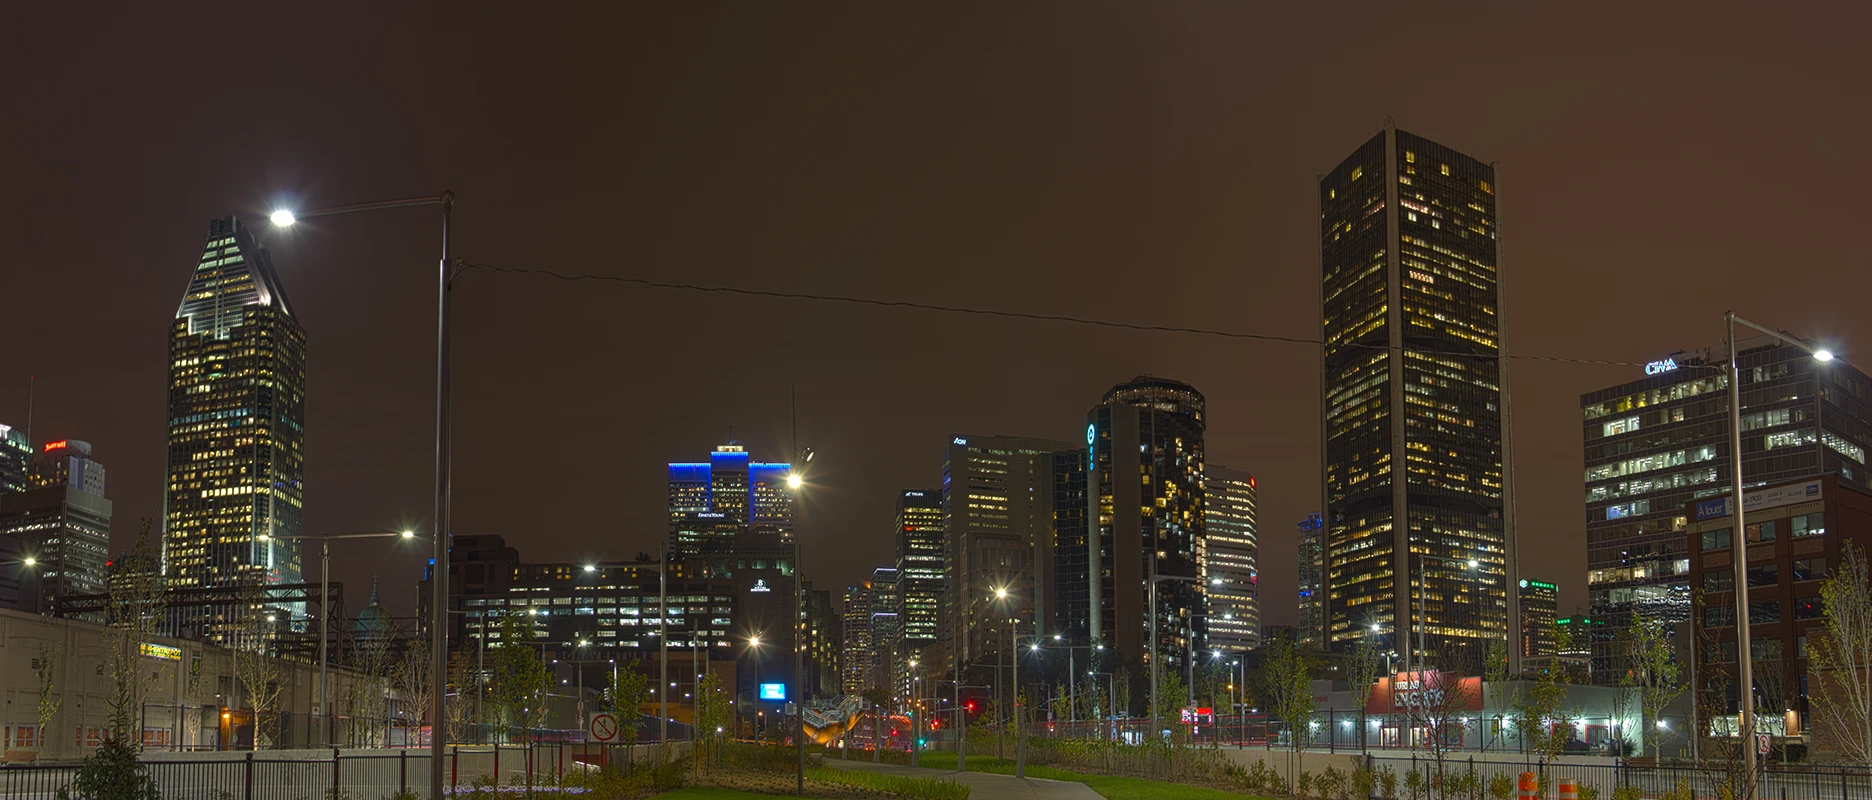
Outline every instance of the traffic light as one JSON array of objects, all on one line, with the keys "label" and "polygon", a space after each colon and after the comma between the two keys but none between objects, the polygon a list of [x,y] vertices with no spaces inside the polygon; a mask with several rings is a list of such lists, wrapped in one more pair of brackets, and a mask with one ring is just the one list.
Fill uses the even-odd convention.
[{"label": "traffic light", "polygon": [[969,713],[974,713],[977,709],[977,704],[975,700],[971,699],[965,702],[965,710]]}]

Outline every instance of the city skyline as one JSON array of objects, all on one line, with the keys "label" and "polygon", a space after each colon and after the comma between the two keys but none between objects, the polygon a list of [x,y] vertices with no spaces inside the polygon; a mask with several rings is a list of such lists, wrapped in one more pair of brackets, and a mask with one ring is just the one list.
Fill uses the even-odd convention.
[{"label": "city skyline", "polygon": [[[1814,30],[1714,10],[1691,25],[1663,9],[1635,9],[1616,31],[1516,8],[1430,21],[1382,8],[1344,29],[1322,9],[1280,8],[1270,18],[1220,9],[1169,22],[1122,9],[1090,10],[1078,19],[1117,50],[1074,45],[1047,20],[970,16],[1035,43],[974,54],[959,30],[905,23],[902,10],[867,9],[854,19],[910,46],[846,42],[828,17],[756,11],[739,21],[696,10],[644,12],[658,24],[588,26],[660,31],[665,42],[722,41],[718,80],[658,43],[623,57],[634,78],[613,87],[618,114],[568,86],[540,90],[539,74],[610,74],[582,48],[521,42],[466,68],[481,82],[410,103],[425,71],[410,54],[449,52],[418,13],[394,10],[380,21],[399,48],[348,28],[263,10],[250,19],[289,47],[336,43],[356,58],[339,72],[284,65],[281,102],[253,129],[211,120],[198,93],[221,80],[211,36],[144,9],[78,42],[51,35],[20,56],[72,66],[22,91],[42,123],[23,131],[23,184],[67,187],[43,199],[10,198],[2,215],[27,303],[0,323],[8,341],[29,342],[0,381],[0,422],[86,437],[111,457],[115,551],[127,547],[141,517],[162,517],[161,331],[203,219],[233,213],[255,221],[279,201],[315,206],[457,188],[463,257],[483,263],[980,306],[1311,338],[1315,244],[1309,183],[1390,115],[1432,139],[1500,161],[1518,298],[1509,330],[1513,353],[1628,362],[1624,365],[1517,362],[1516,431],[1527,559],[1557,564],[1563,614],[1585,608],[1583,531],[1578,395],[1642,376],[1642,363],[1717,337],[1723,308],[1833,344],[1847,360],[1872,329],[1827,282],[1857,279],[1848,235],[1781,240],[1771,229],[1837,229],[1868,161],[1839,134],[1862,129],[1865,110],[1828,101],[1851,91],[1834,36],[1864,27],[1851,18]],[[762,453],[789,451],[788,389],[799,387],[801,436],[820,452],[802,540],[828,588],[856,580],[891,553],[882,535],[897,487],[929,485],[947,431],[1002,431],[1075,442],[1086,396],[1143,371],[1200,385],[1215,411],[1207,458],[1253,470],[1261,482],[1262,553],[1291,554],[1295,521],[1317,510],[1317,347],[586,285],[472,271],[458,280],[457,532],[511,534],[546,559],[628,555],[661,542],[662,466],[722,440],[729,424]],[[306,533],[422,527],[431,483],[432,239],[393,216],[310,220],[293,234],[263,233],[310,334]],[[1526,41],[1514,58],[1487,52],[1468,93],[1381,70],[1414,36]],[[1733,178],[1708,167],[1719,155],[1784,202],[1752,208],[1752,225],[1711,225],[1707,211],[1616,188],[1636,179],[1690,199],[1734,192]],[[137,94],[122,108],[89,102],[121,78],[102,53],[138,59]],[[513,440],[559,442],[565,469],[513,469]],[[1291,572],[1264,569],[1269,623],[1291,623]],[[968,353],[955,368],[971,380],[930,381],[928,352]],[[1759,110],[1714,128],[1686,128],[1691,114],[1743,107]],[[620,500],[553,508],[510,501],[555,493]],[[1126,277],[1174,274],[1184,292],[1132,291]],[[518,122],[544,109],[579,117],[548,135]],[[336,575],[360,595],[374,567],[340,558]],[[1770,52],[1744,64],[1717,44],[1741,36]],[[1611,325],[1579,310],[1654,302]],[[792,35],[818,52],[781,58],[766,43]],[[709,393],[732,352],[739,386]],[[100,197],[137,210],[106,225]],[[695,137],[674,137],[641,119],[671,119]],[[774,109],[758,126],[722,109]],[[1752,281],[1764,265],[1813,265]],[[88,323],[67,329],[76,302],[87,305]],[[943,53],[922,70],[904,53]],[[887,90],[864,75],[902,74]],[[355,120],[374,121],[365,147]],[[385,599],[406,615],[406,592]],[[983,76],[1038,74],[1031,83]]]}]

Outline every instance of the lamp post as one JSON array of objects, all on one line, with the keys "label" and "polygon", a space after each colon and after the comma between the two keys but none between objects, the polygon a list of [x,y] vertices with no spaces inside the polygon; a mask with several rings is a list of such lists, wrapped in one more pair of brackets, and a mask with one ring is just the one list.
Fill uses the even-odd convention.
[{"label": "lamp post", "polygon": [[1105,722],[1105,718],[1116,713],[1115,704],[1116,706],[1115,679],[1111,672],[1088,671],[1087,676],[1092,679],[1095,705],[1097,700],[1096,691],[1096,678],[1102,675],[1108,678],[1108,690],[1109,700],[1102,713],[1095,715],[1100,728],[1100,738],[1106,740],[1108,731]]},{"label": "lamp post", "polygon": [[[796,700],[795,728],[797,758],[796,793],[804,796],[805,742],[805,714],[808,695],[805,677],[804,657],[806,633],[808,628],[802,559],[803,546],[796,530],[794,541],[794,575],[796,610],[793,641],[795,682],[799,690]],[[802,472],[804,467],[813,457],[812,449],[799,449],[797,433],[797,402],[795,398],[794,403],[792,440],[796,465],[790,469],[786,479],[789,490],[793,492],[796,507],[801,505],[802,489],[805,483]]]},{"label": "lamp post", "polygon": [[[1019,637],[1011,623],[1010,628],[1011,664],[1011,673],[1010,678],[1013,689],[1014,720],[1016,727],[1016,755],[1015,776],[1024,780],[1024,744],[1026,736],[1026,726],[1020,699],[1020,686],[1018,678],[1019,644]],[[1033,641],[1031,652],[1036,653],[1040,652],[1039,633],[1026,637]]]},{"label": "lamp post", "polygon": [[[1104,651],[1103,643],[1098,644],[1074,645],[1055,644],[1051,648],[1067,650],[1069,657],[1068,682],[1069,722],[1076,722],[1076,659],[1074,654],[1076,650],[1081,649]],[[1063,634],[1054,634],[1051,639],[1055,642],[1063,642]]]},{"label": "lamp post", "polygon": [[[1151,549],[1149,585],[1150,684],[1149,715],[1151,726],[1151,736],[1155,738],[1162,735],[1158,715],[1158,685],[1159,659],[1158,622],[1159,613],[1157,583],[1164,581],[1181,581],[1202,584],[1204,580],[1198,576],[1159,575],[1156,571],[1156,549]],[[1191,652],[1195,649],[1193,624],[1190,628],[1191,641],[1187,643]],[[1221,585],[1221,578],[1211,579],[1210,584]],[[1186,653],[1185,658],[1191,657]]]},{"label": "lamp post", "polygon": [[1824,348],[1816,348],[1800,340],[1741,318],[1732,311],[1725,311],[1727,341],[1729,346],[1728,397],[1732,464],[1730,501],[1733,511],[1730,548],[1737,636],[1737,651],[1741,746],[1747,778],[1743,800],[1754,800],[1756,793],[1757,752],[1752,740],[1755,724],[1751,657],[1752,641],[1748,597],[1741,432],[1740,377],[1736,327],[1740,324],[1808,353],[1818,362],[1825,363],[1834,360],[1834,353]]},{"label": "lamp post", "polygon": [[259,541],[302,541],[316,538],[321,541],[321,592],[319,601],[320,617],[319,680],[319,707],[322,718],[321,731],[329,744],[331,713],[328,701],[328,661],[330,609],[329,604],[330,591],[329,582],[330,540],[335,539],[396,538],[407,540],[417,538],[412,529],[395,532],[382,532],[310,535],[283,535],[261,534],[256,537]]},{"label": "lamp post", "polygon": [[450,356],[452,317],[450,287],[450,233],[454,196],[446,190],[436,196],[370,202],[322,209],[298,215],[289,210],[275,210],[269,217],[279,227],[293,226],[297,219],[383,209],[422,206],[441,206],[441,243],[437,285],[436,430],[434,502],[431,599],[432,653],[430,797],[441,798],[444,786],[444,760],[446,731],[444,710],[447,668],[447,648],[445,630],[447,623],[449,517],[452,485],[450,432],[452,408]]}]

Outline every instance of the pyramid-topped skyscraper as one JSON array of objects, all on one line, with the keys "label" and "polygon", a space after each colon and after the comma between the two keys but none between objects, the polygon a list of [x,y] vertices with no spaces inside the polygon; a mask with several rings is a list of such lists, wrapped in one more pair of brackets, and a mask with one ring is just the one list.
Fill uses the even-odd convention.
[{"label": "pyramid-topped skyscraper", "polygon": [[[291,584],[301,582],[299,545],[289,538],[300,535],[304,490],[305,337],[266,251],[236,217],[214,219],[171,328],[168,410],[168,451],[165,496],[164,569],[170,585],[180,588]],[[229,608],[210,608],[198,622],[178,620],[197,634],[219,639],[234,622]]]}]

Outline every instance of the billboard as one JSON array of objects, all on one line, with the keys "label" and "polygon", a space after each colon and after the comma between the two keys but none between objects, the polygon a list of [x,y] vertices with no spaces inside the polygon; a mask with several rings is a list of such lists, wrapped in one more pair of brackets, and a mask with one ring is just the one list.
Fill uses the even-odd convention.
[{"label": "billboard", "polygon": [[1366,707],[1367,714],[1403,713],[1413,708],[1440,708],[1452,702],[1469,711],[1481,711],[1483,707],[1482,682],[1479,677],[1463,677],[1456,673],[1423,671],[1419,672],[1400,672],[1395,675],[1378,679]]},{"label": "billboard", "polygon": [[759,686],[759,698],[762,700],[783,701],[787,699],[785,687],[784,683],[761,683]]}]

